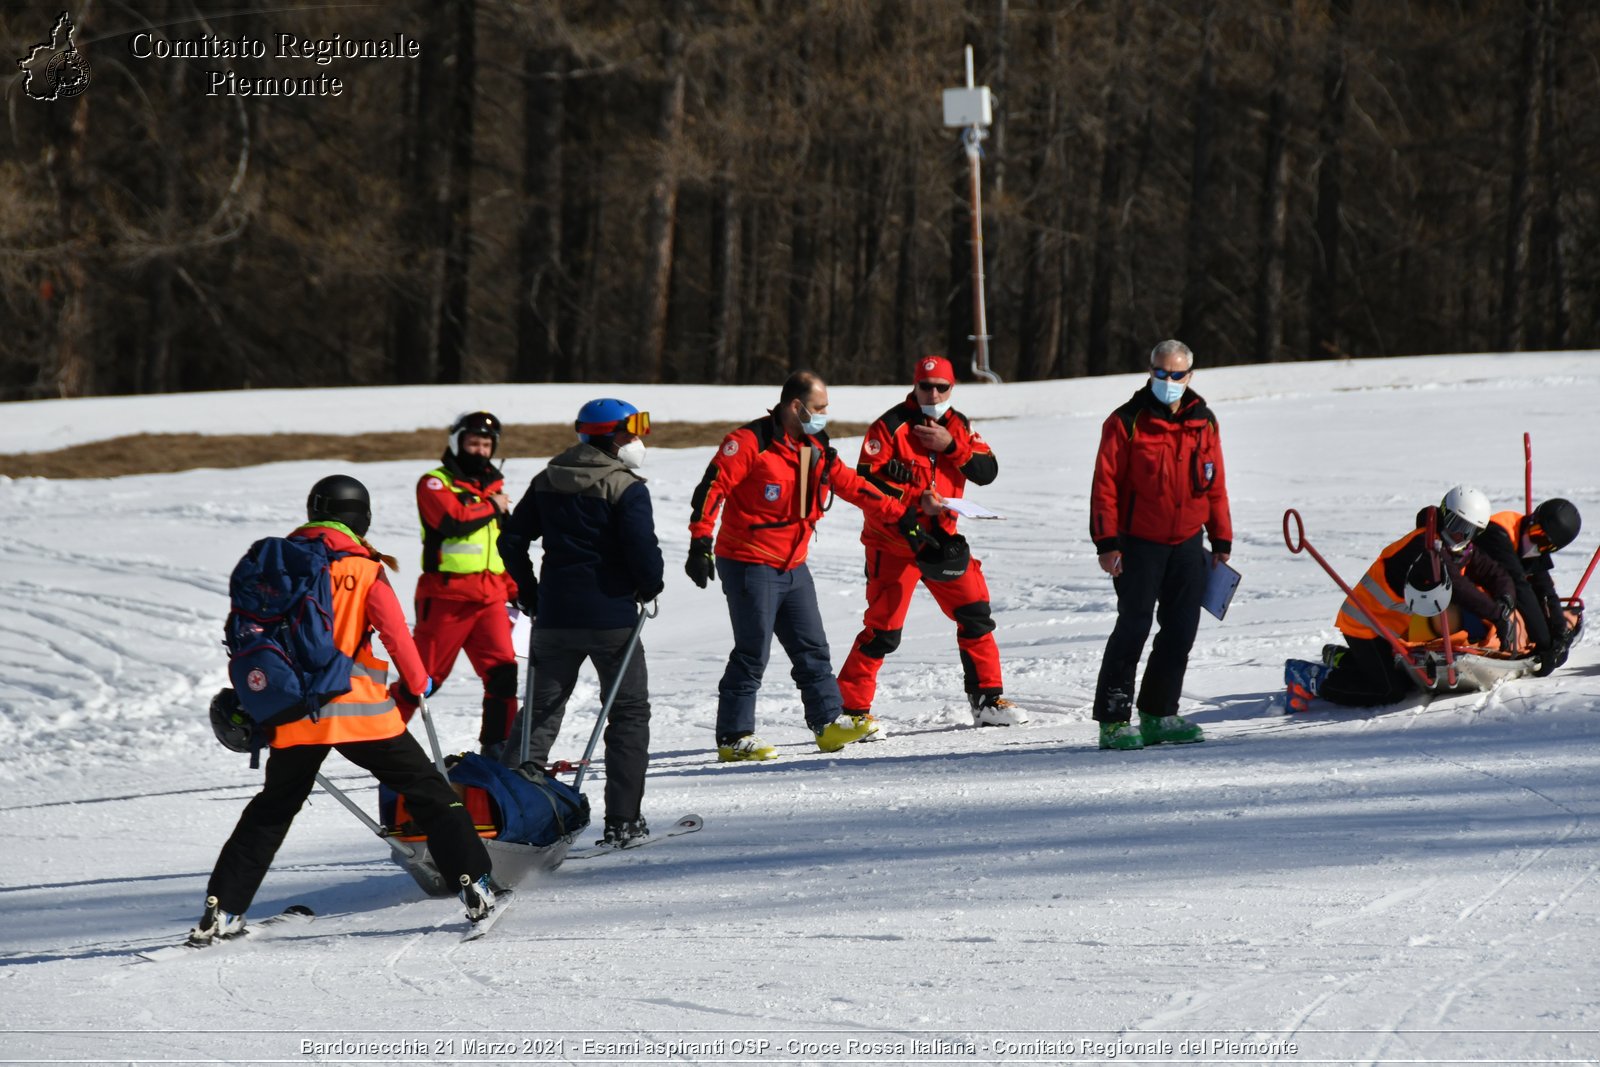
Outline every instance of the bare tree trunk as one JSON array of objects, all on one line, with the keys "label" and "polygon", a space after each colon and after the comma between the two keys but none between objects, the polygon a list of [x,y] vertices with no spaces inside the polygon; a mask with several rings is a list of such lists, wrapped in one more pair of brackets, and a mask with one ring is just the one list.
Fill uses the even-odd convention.
[{"label": "bare tree trunk", "polygon": [[740,207],[733,182],[724,174],[714,181],[711,193],[711,358],[710,379],[717,384],[733,384],[738,381],[738,334],[740,326],[739,288],[740,264]]},{"label": "bare tree trunk", "polygon": [[1331,21],[1324,59],[1322,105],[1319,126],[1318,194],[1315,227],[1317,245],[1310,296],[1310,354],[1315,357],[1340,354],[1337,319],[1339,295],[1339,243],[1342,224],[1341,207],[1343,147],[1342,137],[1348,101],[1347,38],[1354,0],[1328,0]]},{"label": "bare tree trunk", "polygon": [[476,0],[454,0],[455,58],[451,90],[448,180],[443,195],[447,216],[438,331],[437,382],[444,383],[465,382],[469,326],[469,276],[472,239],[471,190],[473,158],[474,97],[476,81]]},{"label": "bare tree trunk", "polygon": [[1260,254],[1255,313],[1255,359],[1268,363],[1277,359],[1283,346],[1283,298],[1287,241],[1289,155],[1288,146],[1288,87],[1293,68],[1295,21],[1293,8],[1286,5],[1279,14],[1280,33],[1276,51],[1268,109],[1268,117],[1258,226]]},{"label": "bare tree trunk", "polygon": [[[912,350],[912,337],[920,336],[920,307],[915,298],[918,262],[916,255],[916,233],[918,222],[918,206],[917,187],[919,178],[915,150],[908,150],[904,153],[901,213],[902,217],[892,315],[892,344],[897,366],[907,367],[917,353]],[[905,141],[908,146],[914,143],[908,131]]]},{"label": "bare tree trunk", "polygon": [[660,382],[663,378],[679,183],[676,160],[684,113],[686,83],[682,60],[686,4],[675,2],[662,29],[660,48],[666,80],[660,91],[655,136],[660,163],[650,194],[647,210],[646,264],[642,308],[644,319],[640,333],[641,357],[639,369],[645,381]]},{"label": "bare tree trunk", "polygon": [[518,246],[518,292],[516,381],[553,381],[563,356],[560,346],[564,267],[562,260],[563,138],[567,58],[562,48],[530,49],[524,59],[522,185],[524,219]]},{"label": "bare tree trunk", "polygon": [[[49,123],[53,144],[66,146],[49,151],[46,164],[56,189],[60,227],[64,248],[59,267],[61,284],[54,333],[54,358],[44,360],[38,390],[49,397],[69,398],[90,395],[96,387],[94,343],[98,325],[89,264],[97,239],[87,159],[92,91],[52,103]],[[90,24],[92,1],[77,11],[75,45],[87,60],[86,42],[93,40]]]},{"label": "bare tree trunk", "polygon": [[432,111],[427,102],[434,95],[422,89],[425,84],[437,84],[443,65],[436,49],[424,49],[417,65],[407,64],[401,72],[399,183],[403,204],[397,218],[403,251],[401,280],[391,297],[387,343],[391,380],[410,385],[431,381],[434,317],[427,313],[430,306],[422,294],[433,292],[433,261],[437,250],[435,191],[430,175]]},{"label": "bare tree trunk", "polygon": [[1202,17],[1200,70],[1192,99],[1193,146],[1191,186],[1185,243],[1185,276],[1178,336],[1199,345],[1199,333],[1207,304],[1210,279],[1207,256],[1214,219],[1212,208],[1212,165],[1217,91],[1215,70],[1217,1],[1208,0]]},{"label": "bare tree trunk", "polygon": [[[1051,376],[1060,342],[1062,292],[1056,283],[1055,257],[1060,254],[1058,234],[1061,230],[1061,196],[1052,194],[1060,186],[1061,176],[1054,164],[1055,146],[1059,120],[1059,95],[1057,79],[1045,78],[1037,88],[1035,108],[1043,121],[1030,163],[1030,196],[1040,215],[1029,225],[1016,376],[1019,380],[1034,380]],[[1048,14],[1044,16],[1039,43],[1046,70],[1057,70],[1060,64],[1059,34],[1055,21]]]},{"label": "bare tree trunk", "polygon": [[1545,289],[1548,294],[1546,319],[1548,326],[1543,343],[1545,348],[1560,349],[1569,346],[1572,315],[1572,293],[1566,251],[1569,235],[1561,216],[1565,179],[1564,152],[1556,131],[1556,107],[1562,88],[1556,51],[1562,38],[1558,0],[1542,0],[1544,26],[1542,63],[1543,78],[1540,102],[1539,154],[1544,166],[1544,196],[1540,226],[1546,269]]},{"label": "bare tree trunk", "polygon": [[1089,304],[1086,371],[1090,375],[1106,374],[1111,370],[1110,333],[1112,291],[1119,252],[1119,211],[1128,132],[1125,113],[1127,89],[1127,49],[1131,17],[1129,0],[1117,0],[1113,69],[1106,108],[1105,137],[1098,202],[1095,216]]},{"label": "bare tree trunk", "polygon": [[1538,136],[1538,103],[1542,45],[1540,0],[1523,0],[1523,31],[1511,149],[1511,170],[1506,213],[1506,228],[1496,346],[1501,351],[1517,351],[1523,347],[1525,324],[1523,303],[1528,267],[1531,221],[1529,188],[1533,154]]}]

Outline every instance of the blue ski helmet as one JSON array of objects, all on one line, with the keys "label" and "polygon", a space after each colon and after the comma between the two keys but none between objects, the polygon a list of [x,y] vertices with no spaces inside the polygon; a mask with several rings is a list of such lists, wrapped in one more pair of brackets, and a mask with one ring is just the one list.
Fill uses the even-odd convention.
[{"label": "blue ski helmet", "polygon": [[574,424],[581,442],[590,443],[591,437],[609,436],[627,427],[623,426],[630,418],[639,414],[638,408],[624,401],[611,398],[602,398],[589,401],[581,407]]}]

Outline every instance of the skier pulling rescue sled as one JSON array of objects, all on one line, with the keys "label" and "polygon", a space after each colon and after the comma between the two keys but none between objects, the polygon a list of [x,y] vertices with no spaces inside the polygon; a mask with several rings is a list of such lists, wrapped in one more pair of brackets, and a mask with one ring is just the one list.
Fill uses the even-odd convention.
[{"label": "skier pulling rescue sled", "polygon": [[217,738],[235,752],[271,747],[262,790],[250,801],[220,853],[208,883],[204,911],[188,937],[191,945],[202,946],[246,932],[245,914],[329,752],[335,750],[404,797],[450,890],[458,894],[473,925],[491,918],[497,906],[490,859],[460,800],[406,729],[386,688],[389,664],[373,655],[370,636],[376,630],[411,691],[426,694],[432,689],[383,568],[395,564],[364,540],[371,516],[369,493],[357,479],[337,474],[316,482],[307,498],[307,523],[286,537],[258,540],[235,568],[230,583],[231,609],[225,632],[234,689],[220,692],[210,711]]}]

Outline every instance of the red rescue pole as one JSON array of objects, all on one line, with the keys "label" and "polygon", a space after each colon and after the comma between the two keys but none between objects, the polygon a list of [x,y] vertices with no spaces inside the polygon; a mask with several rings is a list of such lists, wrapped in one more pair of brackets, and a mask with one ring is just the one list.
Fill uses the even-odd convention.
[{"label": "red rescue pole", "polygon": [[1534,508],[1532,481],[1531,436],[1526,431],[1523,436],[1525,455],[1525,499],[1526,503],[1525,514],[1531,514]]},{"label": "red rescue pole", "polygon": [[[1285,511],[1283,519],[1283,532],[1286,545],[1292,554],[1307,552],[1350,598],[1354,598],[1354,591],[1338,574],[1313,546],[1305,539],[1302,519],[1296,510],[1291,508]],[[1409,649],[1378,619],[1373,618],[1368,620],[1373,629],[1388,642],[1406,669],[1424,690],[1431,690],[1431,685],[1421,670],[1411,661]],[[1296,531],[1291,536],[1290,527],[1291,517]]]},{"label": "red rescue pole", "polygon": [[[1426,540],[1429,550],[1434,581],[1439,584],[1443,578],[1442,545],[1437,532],[1438,509],[1430,509],[1426,530]],[[1439,630],[1443,636],[1443,645],[1446,668],[1446,683],[1451,689],[1457,685],[1457,679],[1453,655],[1453,645],[1447,605],[1435,616]]]}]

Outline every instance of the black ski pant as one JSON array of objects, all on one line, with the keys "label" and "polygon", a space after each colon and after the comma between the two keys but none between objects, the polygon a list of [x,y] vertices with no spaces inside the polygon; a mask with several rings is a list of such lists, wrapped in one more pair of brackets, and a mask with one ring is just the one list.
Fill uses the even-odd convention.
[{"label": "black ski pant", "polygon": [[[641,809],[648,760],[650,708],[646,659],[642,643],[635,647],[624,674],[620,670],[635,629],[534,628],[530,651],[531,696],[514,724],[502,755],[502,763],[513,768],[520,766],[522,730],[529,730],[528,759],[545,764],[561,730],[567,704],[585,659],[593,661],[599,680],[602,699],[617,690],[605,727],[605,812],[607,821],[638,819]],[[525,727],[522,715],[529,716]]]},{"label": "black ski pant", "polygon": [[427,836],[430,855],[451,886],[465,873],[473,880],[491,871],[491,861],[470,817],[453,789],[409,732],[391,738],[334,745],[308,745],[273,749],[267,761],[263,789],[249,802],[217,859],[207,890],[228,913],[241,914],[248,909],[295,817],[315,786],[315,777],[329,752],[335,750],[404,797],[409,812]]},{"label": "black ski pant", "polygon": [[[1201,532],[1178,544],[1170,545],[1124,536],[1120,539],[1123,573],[1114,579],[1119,614],[1103,654],[1093,708],[1093,719],[1102,722],[1130,720],[1133,706],[1144,716],[1168,716],[1176,713],[1189,654],[1196,636],[1207,576]],[[1132,698],[1136,672],[1153,621],[1160,624],[1135,702]]]},{"label": "black ski pant", "polygon": [[1325,679],[1317,695],[1333,703],[1353,707],[1372,707],[1396,703],[1418,690],[1409,672],[1397,663],[1393,647],[1383,638],[1346,637],[1348,649]]}]

